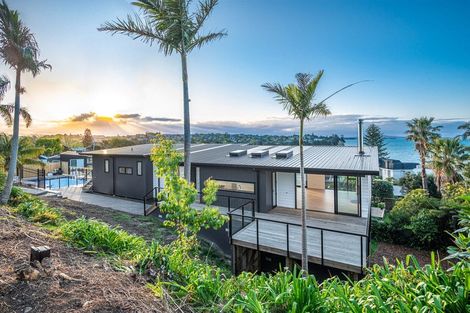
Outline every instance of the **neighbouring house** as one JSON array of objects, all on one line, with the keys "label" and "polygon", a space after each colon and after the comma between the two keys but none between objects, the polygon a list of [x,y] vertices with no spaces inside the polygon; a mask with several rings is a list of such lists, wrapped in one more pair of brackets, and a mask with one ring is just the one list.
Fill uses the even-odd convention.
[{"label": "neighbouring house", "polygon": [[406,173],[410,172],[411,173],[415,173],[419,168],[419,163],[409,162],[402,162],[398,160],[392,159],[380,159],[379,162],[380,171],[380,175],[383,179],[387,179],[391,178],[395,180],[398,180],[403,177]]},{"label": "neighbouring house", "polygon": [[92,157],[80,154],[81,153],[77,151],[71,150],[72,151],[67,151],[60,153],[60,167],[64,173],[69,174],[75,169],[81,169],[89,167],[92,165]]},{"label": "neighbouring house", "polygon": [[[194,144],[191,148],[191,178],[199,192],[207,178],[217,180],[219,187],[217,203],[222,212],[229,215],[230,220],[224,229],[207,235],[226,251],[232,254],[233,271],[237,273],[244,270],[259,271],[275,270],[300,260],[300,221],[301,193],[299,169],[299,146],[261,146],[238,144]],[[371,193],[372,176],[379,175],[378,153],[376,147],[314,146],[305,146],[306,205],[308,212],[308,253],[312,268],[320,266],[361,274],[368,263],[370,237]],[[155,196],[164,185],[163,179],[156,176],[150,157],[152,144],[132,146],[86,152],[81,154],[93,157],[93,192],[142,200]],[[177,144],[174,149],[183,152],[183,145]],[[158,211],[158,204],[150,209]]]}]

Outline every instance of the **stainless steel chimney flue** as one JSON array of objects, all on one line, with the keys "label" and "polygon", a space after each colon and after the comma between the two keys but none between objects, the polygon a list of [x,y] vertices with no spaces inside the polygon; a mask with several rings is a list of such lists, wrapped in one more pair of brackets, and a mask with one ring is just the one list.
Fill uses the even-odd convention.
[{"label": "stainless steel chimney flue", "polygon": [[359,119],[358,122],[358,154],[362,156],[362,155],[366,154],[364,153],[363,140],[363,119]]}]

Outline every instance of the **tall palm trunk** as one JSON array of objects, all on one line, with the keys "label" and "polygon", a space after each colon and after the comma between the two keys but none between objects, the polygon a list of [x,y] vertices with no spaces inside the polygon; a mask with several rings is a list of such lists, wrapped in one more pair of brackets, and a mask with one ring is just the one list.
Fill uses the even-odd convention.
[{"label": "tall palm trunk", "polygon": [[308,267],[307,244],[307,239],[306,218],[305,183],[304,167],[304,163],[303,140],[303,135],[304,121],[302,118],[300,121],[299,139],[300,157],[300,167],[301,189],[301,230],[302,260],[301,259],[303,273],[308,274]]},{"label": "tall palm trunk", "polygon": [[181,52],[182,72],[183,86],[184,108],[184,177],[189,183],[191,180],[190,176],[191,172],[190,154],[191,142],[190,124],[189,101],[188,79],[187,68],[187,63],[186,52]]},{"label": "tall palm trunk", "polygon": [[428,190],[428,186],[426,174],[426,166],[425,168],[426,161],[426,157],[424,151],[421,151],[420,153],[421,171],[422,185],[423,189],[427,191]]},{"label": "tall palm trunk", "polygon": [[11,149],[10,158],[8,168],[8,174],[6,182],[1,197],[1,203],[5,204],[8,202],[11,192],[17,164],[18,153],[19,143],[19,130],[20,108],[20,103],[21,81],[21,70],[17,69],[16,71],[15,94],[15,106],[13,126],[13,133]]}]

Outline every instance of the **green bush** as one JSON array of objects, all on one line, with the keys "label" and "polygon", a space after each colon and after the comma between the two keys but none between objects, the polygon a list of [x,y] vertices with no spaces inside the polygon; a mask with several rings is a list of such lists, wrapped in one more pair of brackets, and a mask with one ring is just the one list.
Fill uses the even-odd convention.
[{"label": "green bush", "polygon": [[396,203],[389,215],[391,220],[393,224],[402,225],[409,224],[411,217],[417,214],[421,210],[434,210],[439,208],[439,200],[428,196],[426,192],[422,189],[416,189],[409,192],[405,197],[398,201]]},{"label": "green bush", "polygon": [[146,245],[145,241],[142,237],[131,235],[125,231],[117,227],[111,227],[106,223],[92,219],[87,219],[83,217],[69,222],[64,223],[60,226],[59,231],[63,238],[76,247],[84,249],[113,254],[127,258],[132,258],[137,256],[145,251]]},{"label": "green bush", "polygon": [[384,200],[394,198],[393,189],[393,184],[388,181],[379,179],[374,179],[372,183],[372,197],[374,201],[383,202]]},{"label": "green bush", "polygon": [[398,201],[390,212],[386,214],[383,220],[372,221],[371,230],[371,235],[374,240],[417,247],[426,249],[435,248],[442,248],[449,244],[450,238],[447,233],[456,229],[452,225],[452,216],[456,206],[455,201],[447,200],[441,200],[428,196],[424,190],[420,189],[415,189],[408,193],[405,197]]},{"label": "green bush", "polygon": [[377,241],[382,242],[387,242],[392,243],[394,242],[393,237],[394,239],[394,230],[390,222],[386,219],[372,218],[371,231],[371,238],[372,238]]},{"label": "green bush", "polygon": [[445,235],[440,227],[440,221],[445,213],[439,210],[420,210],[417,215],[412,216],[410,220],[410,224],[405,227],[411,231],[419,247],[430,248],[435,247],[439,243],[441,239],[440,237]]},{"label": "green bush", "polygon": [[3,191],[7,176],[4,170],[2,169],[0,169],[0,190]]},{"label": "green bush", "polygon": [[[398,185],[402,187],[403,191],[406,193],[416,189],[422,189],[422,179],[420,174],[416,174],[407,172],[403,177],[398,180]],[[429,195],[433,197],[441,197],[439,192],[433,176],[428,174],[427,178],[428,188]]]},{"label": "green bush", "polygon": [[15,201],[19,202],[13,211],[20,214],[32,222],[46,224],[56,226],[62,221],[63,217],[59,209],[50,207],[43,201],[33,196],[20,192],[15,191]]}]

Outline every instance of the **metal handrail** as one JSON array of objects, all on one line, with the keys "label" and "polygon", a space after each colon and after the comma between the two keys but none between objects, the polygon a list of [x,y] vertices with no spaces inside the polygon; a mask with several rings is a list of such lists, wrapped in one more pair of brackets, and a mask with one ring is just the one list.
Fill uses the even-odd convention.
[{"label": "metal handrail", "polygon": [[[324,265],[324,240],[323,231],[338,233],[353,236],[359,237],[360,241],[361,257],[360,255],[361,270],[362,274],[364,266],[364,260],[363,241],[364,237],[367,241],[367,248],[369,245],[369,240],[370,234],[361,234],[350,232],[319,227],[316,226],[306,225],[306,228],[311,229],[320,230],[320,251],[321,265]],[[259,251],[259,221],[266,221],[286,225],[286,253],[289,258],[290,256],[290,249],[289,226],[301,226],[301,223],[296,223],[265,218],[254,215],[253,218],[256,225],[256,246]],[[242,215],[234,213],[235,210],[232,211],[228,212],[230,225],[229,229],[230,233],[230,241],[232,241],[232,237],[240,231],[249,225],[249,224],[245,226],[242,221],[242,227],[233,234],[232,216],[244,217]],[[366,262],[368,262],[370,252],[367,249],[366,254]]]},{"label": "metal handrail", "polygon": [[[255,210],[254,206],[255,200],[250,198],[237,196],[221,195],[220,194],[215,197],[220,198],[226,198],[227,200],[227,212],[232,212],[241,208],[242,208],[243,213],[244,215],[244,206],[249,205],[247,204],[252,204],[252,216],[254,216],[254,212]],[[149,195],[156,191],[156,195],[155,198],[157,198],[159,193],[164,187],[159,186],[155,186],[143,196],[144,208],[144,215],[146,215],[147,198],[148,199],[149,199]],[[231,203],[233,199],[238,200],[248,200],[247,202],[240,205],[238,207],[231,211]],[[197,195],[202,196],[203,192],[199,191],[198,190]],[[222,207],[226,207],[224,206],[219,206]]]}]

